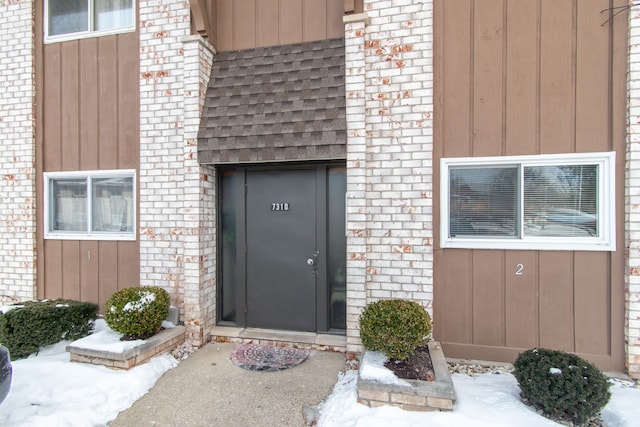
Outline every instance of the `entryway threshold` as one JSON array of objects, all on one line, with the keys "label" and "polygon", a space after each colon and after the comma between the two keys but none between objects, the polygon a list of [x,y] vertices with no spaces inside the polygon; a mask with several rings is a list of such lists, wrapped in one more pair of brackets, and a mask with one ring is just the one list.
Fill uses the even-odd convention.
[{"label": "entryway threshold", "polygon": [[240,343],[245,342],[252,341],[260,343],[272,343],[275,345],[287,346],[311,349],[321,351],[327,351],[346,352],[346,336],[342,335],[325,334],[321,334],[310,332],[305,332],[251,328],[243,328],[220,326],[214,326],[210,332],[211,341],[218,342],[236,342]]}]

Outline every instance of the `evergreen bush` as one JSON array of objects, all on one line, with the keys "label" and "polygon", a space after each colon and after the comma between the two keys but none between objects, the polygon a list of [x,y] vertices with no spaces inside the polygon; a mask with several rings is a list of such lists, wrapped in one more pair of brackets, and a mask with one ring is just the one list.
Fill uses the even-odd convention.
[{"label": "evergreen bush", "polygon": [[9,349],[12,360],[24,358],[33,353],[37,353],[40,347],[54,344],[63,340],[73,341],[88,335],[92,332],[98,309],[98,305],[88,302],[84,302],[69,300],[57,299],[55,300],[29,301],[8,306],[0,316],[0,342]]},{"label": "evergreen bush", "polygon": [[427,343],[432,330],[431,317],[419,303],[407,300],[395,299],[391,300],[381,300],[367,305],[359,318],[360,332],[362,343],[366,349],[381,351],[390,359],[397,360],[406,360],[412,356],[416,348]]},{"label": "evergreen bush", "polygon": [[127,288],[115,292],[108,300],[105,305],[105,321],[112,330],[124,334],[125,339],[144,339],[154,334],[160,330],[162,322],[166,319],[169,313],[169,294],[163,289],[156,286],[144,286]]},{"label": "evergreen bush", "polygon": [[578,356],[560,351],[544,349],[531,349],[520,354],[514,364],[514,374],[519,384],[521,391],[521,396],[525,402],[542,411],[552,418],[560,420],[567,420],[579,425],[584,423],[596,415],[606,405],[610,398],[609,383],[605,375],[593,365]]}]

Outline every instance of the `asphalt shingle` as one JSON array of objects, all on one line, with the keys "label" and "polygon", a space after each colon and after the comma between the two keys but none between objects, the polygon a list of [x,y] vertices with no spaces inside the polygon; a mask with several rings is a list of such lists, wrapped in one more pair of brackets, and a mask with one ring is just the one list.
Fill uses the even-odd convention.
[{"label": "asphalt shingle", "polygon": [[198,142],[198,157],[200,163],[215,164],[270,161],[343,159],[346,155],[346,137],[344,45],[344,39],[333,39],[321,41],[218,53],[214,61],[203,111]]}]

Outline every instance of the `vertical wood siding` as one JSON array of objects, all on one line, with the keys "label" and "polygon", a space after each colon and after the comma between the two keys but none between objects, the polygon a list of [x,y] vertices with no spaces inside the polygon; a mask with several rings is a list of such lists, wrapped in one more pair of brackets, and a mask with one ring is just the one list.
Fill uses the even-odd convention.
[{"label": "vertical wood siding", "polygon": [[267,46],[297,43],[344,37],[344,29],[342,21],[345,5],[344,0],[217,0],[215,7],[215,14],[211,18],[211,22],[215,22],[215,46],[217,51],[226,51],[246,49]]},{"label": "vertical wood siding", "polygon": [[[622,13],[608,22],[609,13],[600,11],[626,4],[625,0],[435,0],[435,118],[434,187],[439,188],[439,158],[609,151],[616,150],[617,232],[618,249],[614,252],[524,251],[435,249],[434,296],[435,337],[443,343],[448,357],[513,360],[522,349],[539,346],[575,352],[595,362],[603,369],[623,370],[624,285],[623,280],[623,195],[627,15]],[[439,230],[439,198],[434,205],[435,230]],[[524,276],[515,276],[516,264],[524,265]]]},{"label": "vertical wood siding", "polygon": [[[102,307],[111,294],[119,289],[139,285],[139,242],[43,240],[43,204],[42,172],[112,169],[139,169],[139,36],[137,32],[48,44],[43,43],[40,30],[36,53],[36,75],[42,76],[37,83],[40,104],[36,113],[37,141],[38,205],[38,224],[40,228],[37,234],[38,266],[37,293],[39,298],[64,298],[95,302]],[[42,1],[37,3],[37,27],[42,28]]]}]

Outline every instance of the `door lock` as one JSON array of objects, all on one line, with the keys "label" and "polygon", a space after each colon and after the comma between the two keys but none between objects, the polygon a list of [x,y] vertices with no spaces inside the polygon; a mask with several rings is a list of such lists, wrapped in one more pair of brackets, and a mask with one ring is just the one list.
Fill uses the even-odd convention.
[{"label": "door lock", "polygon": [[315,264],[315,260],[311,258],[308,258],[306,262],[308,266],[314,266]]}]

